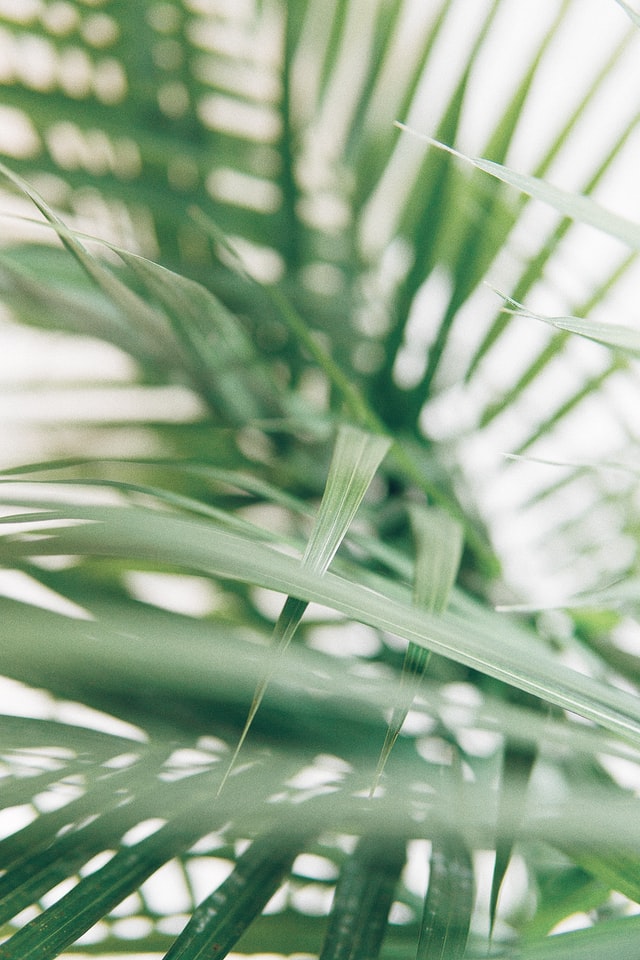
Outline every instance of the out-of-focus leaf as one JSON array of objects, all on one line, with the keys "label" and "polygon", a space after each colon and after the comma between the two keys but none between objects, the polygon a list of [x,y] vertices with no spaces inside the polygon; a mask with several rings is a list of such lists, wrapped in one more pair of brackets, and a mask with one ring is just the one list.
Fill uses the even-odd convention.
[{"label": "out-of-focus leaf", "polygon": [[569,316],[549,316],[530,311],[522,304],[509,297],[501,295],[507,304],[506,311],[517,316],[539,320],[560,330],[577,334],[591,340],[622,351],[637,357],[640,353],[640,331],[619,324],[603,323],[594,321],[584,318]]},{"label": "out-of-focus leaf", "polygon": [[[640,742],[640,710],[633,696],[565,667],[534,635],[497,616],[484,615],[477,620],[452,613],[438,616],[413,608],[408,595],[404,599],[395,591],[388,596],[327,572],[322,576],[310,572],[297,560],[268,547],[212,525],[138,509],[75,506],[65,510],[70,518],[87,521],[75,526],[49,528],[44,539],[8,539],[0,547],[0,556],[11,563],[24,556],[84,554],[108,556],[145,557],[222,577],[263,586],[308,602],[314,601],[460,662],[594,721],[635,742]],[[28,496],[15,502],[34,502]]]},{"label": "out-of-focus leaf", "polygon": [[575,862],[592,876],[606,889],[615,889],[636,903],[640,903],[640,869],[637,857],[623,850],[600,852],[581,849],[577,850],[569,847],[567,851]]},{"label": "out-of-focus leaf", "polygon": [[640,14],[628,3],[623,0],[614,0],[625,12],[631,20],[635,25],[640,27]]},{"label": "out-of-focus leaf", "polygon": [[[594,78],[568,120],[536,168],[535,175],[539,178],[543,178],[565,145],[572,132],[597,95],[601,85],[622,57],[632,38],[631,33],[627,33],[613,50]],[[572,220],[567,216],[552,231],[535,255],[528,261],[515,287],[514,296],[521,300],[536,283],[571,227]],[[636,120],[634,116],[609,149],[585,183],[582,192],[588,195],[597,187],[626,143],[635,128]],[[510,324],[509,317],[502,313],[498,313],[474,354],[466,374],[466,380],[470,381],[482,360]],[[537,374],[534,363],[522,377],[524,385]],[[491,419],[498,404],[494,404],[482,415],[483,424]],[[528,198],[526,194],[520,194],[520,207],[524,206]],[[619,279],[615,270],[611,282]],[[506,405],[510,399],[508,394],[503,400]]]},{"label": "out-of-focus leaf", "polygon": [[618,960],[636,960],[640,946],[640,918],[636,916],[621,919],[601,922],[589,928],[547,937],[532,943],[526,943],[506,955],[513,960],[582,960],[586,957],[603,958],[615,955]]},{"label": "out-of-focus leaf", "polygon": [[[389,438],[369,433],[348,425],[342,425],[339,429],[330,465],[325,489],[309,540],[302,559],[302,567],[313,576],[321,576],[327,570],[345,535],[391,443]],[[275,625],[272,639],[275,649],[275,657],[267,672],[256,688],[243,731],[220,786],[222,788],[235,762],[282,654],[295,634],[307,606],[307,601],[289,595]]]},{"label": "out-of-focus leaf", "polygon": [[58,902],[15,933],[10,939],[0,946],[0,959],[5,960],[44,960],[56,957],[141,884],[148,877],[179,852],[185,850],[207,831],[199,816],[196,821],[197,827],[191,818],[192,811],[134,846],[120,850],[105,866],[81,881]]},{"label": "out-of-focus leaf", "polygon": [[99,288],[146,337],[163,341],[167,324],[147,302],[136,294],[113,273],[86,250],[73,231],[69,230],[63,222],[35,189],[22,178],[0,162],[0,174],[8,180],[22,193],[29,198],[57,233],[65,247]]},{"label": "out-of-focus leaf", "polygon": [[393,900],[394,893],[405,858],[404,844],[400,841],[388,842],[377,836],[367,836],[360,840],[353,854],[345,863],[337,884],[325,939],[319,960],[374,960],[378,956],[387,927],[388,914]]},{"label": "out-of-focus leaf", "polygon": [[[519,805],[520,811],[524,816],[529,781],[537,758],[537,750],[520,745],[515,745],[507,740],[502,757],[501,770],[503,787],[508,780],[511,808],[508,815],[513,816],[512,804]],[[493,938],[501,889],[506,876],[516,840],[513,830],[502,830],[502,801],[507,791],[498,795],[497,829],[496,845],[489,900],[489,940]]]},{"label": "out-of-focus leaf", "polygon": [[524,193],[551,206],[559,213],[576,221],[595,228],[621,241],[636,250],[640,250],[640,225],[617,214],[603,207],[590,198],[563,190],[544,180],[525,175],[506,166],[481,158],[470,157],[436,140],[401,125],[408,132],[434,146],[502,181],[514,187]]},{"label": "out-of-focus leaf", "polygon": [[[447,607],[452,589],[457,576],[463,547],[463,532],[460,525],[439,509],[412,505],[409,510],[414,538],[416,555],[413,588],[413,602],[416,607],[435,614],[443,613]],[[394,708],[380,756],[375,781],[377,783],[412,704],[428,665],[430,652],[422,647],[409,642],[402,669],[402,680],[405,690],[402,702]]]},{"label": "out-of-focus leaf", "polygon": [[574,866],[567,866],[557,871],[546,871],[538,885],[539,891],[539,905],[535,916],[526,926],[525,938],[530,941],[538,937],[545,937],[552,928],[568,916],[577,913],[587,913],[602,906],[610,896],[610,888],[582,868]]},{"label": "out-of-focus leaf", "polygon": [[[255,348],[243,333],[238,322],[215,296],[203,286],[140,256],[118,249],[118,254],[137,277],[143,282],[150,297],[159,303],[168,317],[177,340],[184,351],[188,368],[201,396],[208,398],[215,409],[221,409],[232,422],[244,424],[267,414],[277,416],[280,412],[276,398],[276,389],[266,365],[259,363]],[[257,402],[254,391],[264,403]]]},{"label": "out-of-focus leaf", "polygon": [[299,838],[277,834],[260,837],[254,841],[237,862],[234,870],[218,889],[196,907],[187,925],[166,955],[166,960],[202,960],[206,957],[215,956],[223,957],[238,941],[248,926],[262,910],[270,898],[275,893],[292,864],[302,842]]},{"label": "out-of-focus leaf", "polygon": [[429,882],[426,898],[417,953],[417,960],[460,960],[464,955],[469,932],[474,895],[474,877],[472,861],[465,843],[452,833],[434,837],[430,859]]}]

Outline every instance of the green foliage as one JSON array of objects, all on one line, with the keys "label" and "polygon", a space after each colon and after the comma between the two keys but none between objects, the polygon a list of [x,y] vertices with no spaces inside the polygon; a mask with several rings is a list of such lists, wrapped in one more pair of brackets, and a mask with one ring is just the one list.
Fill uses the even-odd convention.
[{"label": "green foliage", "polygon": [[[66,353],[107,343],[122,372],[107,385],[119,407],[92,415],[83,379],[57,372],[73,399],[74,414],[29,438],[32,464],[3,451],[0,530],[1,677],[19,702],[1,715],[0,960],[151,951],[175,960],[267,951],[340,958],[637,957],[640,847],[637,790],[640,757],[639,656],[628,647],[636,632],[638,514],[627,398],[634,389],[639,334],[613,303],[635,265],[640,226],[596,195],[621,166],[638,124],[631,105],[611,138],[596,136],[570,188],[556,184],[554,164],[573,166],[574,134],[600,100],[623,102],[617,65],[638,45],[636,10],[619,0],[595,14],[580,0],[553,3],[536,15],[532,41],[516,51],[506,97],[480,118],[477,150],[468,127],[514,0],[430,2],[403,0],[166,0],[27,0],[0,5],[0,150],[8,228],[0,254],[0,288],[8,332],[24,329]],[[540,75],[589,18],[617,27],[576,101],[555,116],[528,174],[519,160]],[[598,265],[575,286],[567,258],[587,227],[605,236]],[[604,451],[572,445],[593,410],[606,417],[612,441]],[[550,599],[527,572],[530,552],[546,563],[559,591]],[[538,518],[540,531],[513,551],[503,544],[505,525],[520,537],[522,517]]]}]

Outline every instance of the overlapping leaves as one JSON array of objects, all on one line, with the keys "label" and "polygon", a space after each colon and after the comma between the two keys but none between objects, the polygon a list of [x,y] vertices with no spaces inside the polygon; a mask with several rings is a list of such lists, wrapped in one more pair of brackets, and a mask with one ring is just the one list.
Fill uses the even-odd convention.
[{"label": "overlapping leaves", "polygon": [[[276,933],[259,914],[270,894],[296,880],[296,852],[332,848],[338,880],[331,919],[308,939],[298,916],[285,950],[370,958],[380,949],[394,896],[409,918],[404,935],[393,922],[387,934],[390,951],[418,946],[419,956],[463,956],[472,918],[473,848],[498,850],[489,912],[496,950],[511,956],[497,913],[497,893],[517,838],[543,891],[534,941],[516,946],[516,956],[545,958],[637,952],[637,924],[629,917],[579,933],[545,939],[550,868],[536,859],[542,841],[573,863],[571,907],[606,912],[609,888],[637,899],[637,801],[606,772],[610,758],[636,763],[640,721],[632,674],[592,644],[585,664],[579,636],[562,651],[560,639],[498,615],[485,604],[498,566],[473,508],[473,487],[455,463],[460,447],[432,444],[431,407],[446,398],[451,372],[466,366],[466,391],[483,384],[481,369],[509,326],[502,311],[459,364],[450,362],[461,312],[508,241],[527,200],[511,201],[498,180],[552,205],[565,218],[521,268],[508,298],[518,311],[559,247],[572,216],[637,247],[637,226],[549,185],[543,177],[628,39],[613,53],[530,177],[504,165],[538,69],[573,4],[559,4],[488,139],[486,153],[469,178],[442,151],[428,151],[401,188],[389,174],[406,145],[390,122],[416,120],[425,68],[462,3],[436,3],[416,28],[412,56],[401,45],[405,3],[370,3],[365,23],[354,2],[247,5],[224,14],[203,4],[131,5],[112,0],[95,21],[84,4],[37,5],[1,16],[18,49],[28,31],[41,38],[64,80],[66,36],[90,51],[90,85],[38,89],[18,71],[2,92],[42,138],[30,156],[14,157],[22,172],[57,175],[40,183],[77,215],[85,186],[99,187],[109,216],[122,201],[144,253],[158,244],[163,266],[111,244],[125,270],[97,259],[31,186],[4,170],[33,202],[85,273],[80,283],[60,258],[48,258],[53,287],[41,284],[40,251],[16,248],[1,259],[5,298],[27,321],[99,335],[132,355],[144,378],[187,384],[211,417],[181,437],[150,424],[165,455],[152,464],[141,455],[90,465],[76,456],[68,483],[59,481],[54,462],[39,464],[38,486],[17,473],[7,477],[2,561],[75,604],[76,617],[4,599],[3,672],[128,721],[131,739],[6,718],[2,725],[11,803],[28,807],[34,821],[1,842],[9,868],[0,880],[2,918],[20,922],[0,957],[43,959],[66,949],[173,856],[187,862],[207,833],[232,869],[226,882],[200,899],[176,942],[146,940],[186,960],[231,947],[249,923],[270,944],[285,944],[286,910]],[[561,331],[532,357],[527,369],[476,412],[481,430],[514,408],[578,332],[627,351],[634,336],[622,328],[533,313]],[[204,620],[176,615],[131,596],[139,571],[204,578],[218,598]],[[497,0],[473,26],[469,51],[440,117],[437,138],[454,145],[477,69],[505,2]],[[348,622],[368,624],[378,652],[366,663],[315,652],[310,602],[322,605],[340,645]],[[421,291],[444,275],[447,292],[430,345],[412,343],[423,365],[413,379],[402,374]],[[520,445],[529,448],[627,361],[620,357],[529,428]],[[429,838],[431,876],[424,905],[400,878],[407,837]],[[261,589],[289,597],[274,630],[280,641],[300,638],[273,667],[265,653],[274,618],[263,611]],[[230,248],[238,248],[282,286],[266,292],[221,265]],[[257,711],[249,740],[222,792],[223,771],[257,684]],[[360,530],[346,531],[387,447],[385,429],[398,440],[376,482]],[[105,101],[102,48],[118,61],[126,79],[117,103]],[[595,187],[635,129],[630,116],[617,142],[594,163],[587,189]],[[395,637],[409,643],[405,675],[422,675],[429,650],[436,653],[424,682],[401,683]],[[396,740],[378,795],[368,799],[377,756]],[[173,751],[196,742],[200,766],[177,772]],[[54,750],[51,768],[20,777],[30,746],[40,761]],[[623,274],[621,264],[584,301],[597,303]],[[47,811],[41,793],[76,790],[70,802]],[[469,746],[474,731],[495,737],[485,757]],[[398,736],[412,704],[423,734]],[[127,831],[155,816],[156,832],[132,840]],[[338,441],[323,500],[329,437],[338,429]],[[462,705],[454,699],[460,682],[480,700]],[[285,529],[253,522],[264,507]],[[467,953],[487,952],[473,927]],[[40,902],[62,881],[69,884],[56,902]],[[344,836],[363,838],[346,856]],[[453,585],[457,574],[481,599]],[[407,513],[414,518],[415,545],[408,534]],[[235,36],[235,56],[221,40]],[[569,722],[567,710],[591,724]]]}]

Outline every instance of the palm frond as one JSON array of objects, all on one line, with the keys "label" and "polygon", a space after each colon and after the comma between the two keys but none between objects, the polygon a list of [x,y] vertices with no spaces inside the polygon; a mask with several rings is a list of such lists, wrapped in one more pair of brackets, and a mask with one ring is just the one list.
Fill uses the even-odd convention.
[{"label": "palm frond", "polygon": [[[636,332],[625,297],[632,288],[640,233],[632,212],[606,192],[633,156],[638,117],[628,91],[639,42],[632,4],[555,0],[526,22],[520,0],[414,3],[409,0],[169,0],[165,2],[0,2],[0,150],[6,225],[0,257],[0,290],[8,337],[28,336],[44,361],[25,383],[8,362],[6,446],[0,451],[1,673],[13,713],[0,716],[0,763],[5,808],[0,817],[0,958],[42,960],[69,951],[159,951],[171,958],[269,950],[331,957],[464,956],[637,956],[639,723],[636,637],[638,507],[630,455],[637,445]],[[544,78],[571,59],[585,66],[583,84],[543,93]],[[603,103],[618,118],[606,131],[593,119]],[[547,936],[577,915],[591,928]],[[598,33],[597,51],[578,49],[586,28]],[[72,371],[52,369],[55,357],[80,357]],[[528,891],[517,899],[511,879],[525,871]],[[286,641],[273,668],[272,636]]]}]

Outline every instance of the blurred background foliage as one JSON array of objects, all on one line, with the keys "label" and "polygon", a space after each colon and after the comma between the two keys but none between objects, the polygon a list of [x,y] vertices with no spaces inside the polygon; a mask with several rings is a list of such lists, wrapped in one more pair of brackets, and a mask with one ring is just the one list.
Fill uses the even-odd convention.
[{"label": "blurred background foliage", "polygon": [[[383,956],[485,956],[491,927],[496,956],[602,956],[628,942],[637,957],[638,842],[633,794],[639,720],[632,702],[640,673],[635,584],[638,505],[634,459],[637,436],[637,368],[633,355],[505,311],[496,289],[535,312],[630,324],[637,265],[634,251],[529,199],[396,127],[396,120],[449,144],[596,198],[631,218],[639,212],[636,180],[638,36],[621,4],[596,2],[326,0],[0,0],[0,153],[75,233],[47,226],[18,181],[4,178],[0,287],[3,307],[5,436],[0,451],[6,485],[3,606],[7,637],[0,669],[20,707],[2,721],[7,822],[0,908],[9,935],[0,958],[54,957],[80,937],[84,952],[169,951],[170,958],[202,957],[215,941],[231,944],[249,923],[239,949],[375,957],[391,905]],[[238,738],[265,656],[289,569],[277,554],[272,575],[252,580],[241,543],[303,554],[326,481],[336,425],[346,420],[395,440],[332,570],[398,604],[385,630],[377,607],[358,624],[338,606],[312,605],[271,682],[236,774],[213,805],[223,760]],[[431,656],[427,678],[372,803],[366,802],[391,711],[407,699],[400,671],[410,624],[401,617],[430,576],[419,551],[460,576],[433,614],[449,606],[450,656]],[[449,517],[421,539],[410,526],[408,504],[426,499]],[[101,546],[72,533],[92,502],[111,539]],[[240,558],[216,568],[205,545],[234,533]],[[495,602],[530,605],[520,626],[493,611]],[[550,941],[547,932],[571,916],[591,929]],[[567,717],[571,704],[623,740]],[[61,523],[60,539],[34,550],[30,537],[52,536],[51,518]],[[162,532],[177,515],[185,521],[173,550]],[[565,689],[570,671],[603,686]],[[127,539],[108,508],[130,510]],[[226,876],[215,910],[206,898]],[[193,925],[170,947],[197,903]],[[460,559],[451,530],[465,537]],[[147,534],[158,547],[135,547]]]}]

